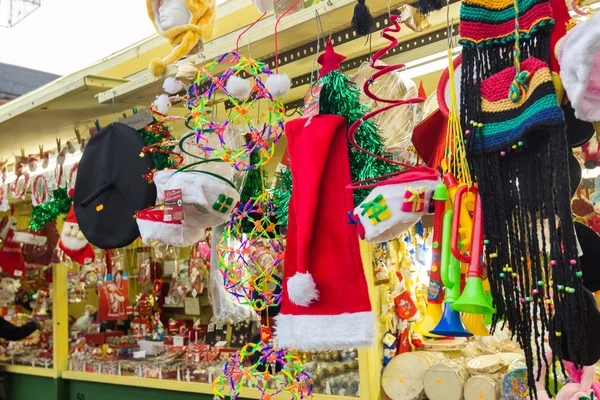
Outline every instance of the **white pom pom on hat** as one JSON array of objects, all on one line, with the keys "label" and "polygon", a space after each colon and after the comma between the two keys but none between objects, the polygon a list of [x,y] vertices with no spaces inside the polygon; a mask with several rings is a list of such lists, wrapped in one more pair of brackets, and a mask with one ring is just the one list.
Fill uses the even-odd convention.
[{"label": "white pom pom on hat", "polygon": [[169,94],[176,94],[182,91],[187,90],[187,86],[183,83],[179,81],[172,77],[167,77],[164,82],[163,85],[163,89]]},{"label": "white pom pom on hat", "polygon": [[291,88],[291,80],[287,74],[275,74],[271,75],[266,79],[265,86],[271,95],[275,98],[282,98],[286,96],[290,92]]},{"label": "white pom pom on hat", "polygon": [[315,281],[310,273],[304,273],[298,272],[287,281],[287,290],[288,296],[291,302],[299,306],[308,307],[313,302],[319,300],[319,293],[316,287]]},{"label": "white pom pom on hat", "polygon": [[234,98],[239,100],[240,99],[245,99],[249,97],[252,91],[252,89],[249,81],[241,78],[233,74],[228,80],[226,84],[226,89],[229,94]]}]

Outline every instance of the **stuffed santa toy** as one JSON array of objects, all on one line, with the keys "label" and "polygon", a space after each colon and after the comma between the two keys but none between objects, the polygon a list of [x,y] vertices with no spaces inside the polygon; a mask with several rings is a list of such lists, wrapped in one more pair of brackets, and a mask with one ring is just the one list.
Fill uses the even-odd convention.
[{"label": "stuffed santa toy", "polygon": [[94,260],[94,253],[93,249],[79,228],[75,214],[73,204],[71,207],[63,226],[60,237],[59,246],[62,251],[70,258],[74,261],[82,265],[91,264]]},{"label": "stuffed santa toy", "polygon": [[25,264],[22,252],[21,244],[14,240],[14,235],[17,224],[15,217],[5,217],[0,223],[0,240],[2,243],[0,250],[0,271],[8,274],[9,276],[18,278],[22,277],[25,271]]}]

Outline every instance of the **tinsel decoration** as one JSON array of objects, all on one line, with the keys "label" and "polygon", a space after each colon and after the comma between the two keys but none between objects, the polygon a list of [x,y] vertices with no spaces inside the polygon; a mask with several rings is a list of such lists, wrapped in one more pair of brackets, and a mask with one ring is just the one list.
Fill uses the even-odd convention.
[{"label": "tinsel decoration", "polygon": [[288,214],[292,188],[292,174],[290,168],[285,168],[284,170],[278,173],[276,177],[277,183],[274,189],[273,194],[274,201],[277,206],[275,210],[275,216],[282,226],[287,226],[288,222]]},{"label": "tinsel decoration", "polygon": [[441,0],[419,0],[418,4],[418,8],[419,12],[423,15],[427,15],[433,11],[437,11],[443,8],[446,4],[446,3]]},{"label": "tinsel decoration", "polygon": [[[167,131],[168,127],[162,124],[158,124],[156,120],[152,124],[138,131],[143,139],[146,146],[150,146],[162,143],[170,138],[162,131]],[[161,152],[150,152],[156,169],[159,170],[169,169],[175,166],[176,164],[175,160],[167,153]],[[172,150],[172,147],[166,147],[167,150]],[[151,127],[157,128],[159,129],[148,129]]]},{"label": "tinsel decoration", "polygon": [[372,31],[373,25],[373,18],[367,5],[365,4],[367,0],[359,0],[355,7],[353,17],[351,23],[354,30],[358,35],[363,36],[369,35]]},{"label": "tinsel decoration", "polygon": [[[258,198],[264,193],[264,186],[263,182],[267,179],[266,172],[261,168],[256,168],[248,171],[244,185],[240,197],[240,203],[245,204]],[[248,234],[253,230],[254,226],[252,222],[248,219],[244,219],[241,224],[241,232]],[[257,150],[250,154],[250,164],[255,165],[260,162],[260,156]]]},{"label": "tinsel decoration", "polygon": [[30,221],[29,222],[29,229],[33,232],[39,232],[46,224],[57,220],[59,216],[68,213],[72,202],[72,200],[68,195],[67,188],[59,188],[53,191],[53,199],[38,206],[33,208]]},{"label": "tinsel decoration", "polygon": [[[345,117],[348,128],[370,111],[368,107],[360,103],[360,92],[355,83],[340,71],[335,70],[322,78],[319,83],[323,85],[320,96],[320,114],[334,114]],[[352,181],[356,182],[390,174],[398,171],[398,166],[375,158],[357,149],[348,142],[352,177]],[[364,149],[374,154],[386,157],[384,140],[378,133],[379,128],[373,120],[368,120],[361,124],[355,135],[356,143]],[[356,207],[367,197],[369,190],[356,190],[354,197]]]}]

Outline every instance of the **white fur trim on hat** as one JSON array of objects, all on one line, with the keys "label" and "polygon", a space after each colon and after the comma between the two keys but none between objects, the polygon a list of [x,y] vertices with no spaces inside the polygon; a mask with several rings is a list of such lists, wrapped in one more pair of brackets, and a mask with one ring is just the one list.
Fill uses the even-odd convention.
[{"label": "white fur trim on hat", "polygon": [[291,90],[291,81],[288,75],[284,74],[280,75],[276,74],[277,75],[269,75],[265,82],[265,86],[274,99],[276,99],[285,97]]},{"label": "white fur trim on hat", "polygon": [[275,337],[277,345],[282,348],[288,348],[305,351],[314,350],[345,349],[349,347],[366,347],[372,345],[375,333],[376,325],[374,313],[369,311],[336,315],[288,315],[280,314],[275,317],[276,323]]},{"label": "white fur trim on hat", "polygon": [[[198,228],[206,228],[216,226],[228,221],[231,213],[239,201],[239,194],[232,186],[217,178],[206,174],[195,172],[180,172],[176,173],[172,170],[155,172],[153,179],[157,187],[158,202],[164,201],[164,190],[182,189],[182,200],[184,204],[185,220],[189,224],[193,224]],[[222,194],[232,201],[226,200],[231,205],[223,212],[213,209],[213,205],[215,205]]]},{"label": "white fur trim on hat", "polygon": [[316,287],[315,281],[310,273],[300,273],[298,272],[287,281],[287,294],[291,302],[299,306],[308,307],[313,302],[319,300],[319,293]]},{"label": "white fur trim on hat", "polygon": [[252,91],[252,89],[249,81],[245,79],[239,77],[233,74],[227,81],[226,85],[226,89],[229,94],[234,98],[239,100],[248,98]]},{"label": "white fur trim on hat", "polygon": [[579,23],[569,31],[565,37],[559,43],[558,60],[561,68],[560,77],[574,109],[576,117],[581,120],[594,122],[600,120],[600,94],[593,95],[589,90],[590,82],[594,70],[600,70],[600,14],[596,14],[594,17]]},{"label": "white fur trim on hat", "polygon": [[185,224],[179,224],[151,221],[139,217],[136,219],[142,240],[146,245],[152,240],[156,240],[169,245],[180,247],[187,247],[201,240],[204,234],[204,230]]}]

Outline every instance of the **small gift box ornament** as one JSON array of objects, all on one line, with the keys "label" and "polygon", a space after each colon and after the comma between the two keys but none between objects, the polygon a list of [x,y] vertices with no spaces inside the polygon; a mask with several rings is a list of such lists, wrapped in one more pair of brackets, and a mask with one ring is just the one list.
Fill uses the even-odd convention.
[{"label": "small gift box ornament", "polygon": [[426,187],[423,187],[417,190],[409,186],[406,191],[404,197],[404,203],[402,207],[402,212],[424,212],[425,200],[425,193]]},{"label": "small gift box ornament", "polygon": [[372,201],[361,204],[359,208],[362,208],[361,216],[368,216],[373,226],[381,222],[386,220],[391,217],[391,213],[387,205],[385,198],[381,194],[377,196]]}]

